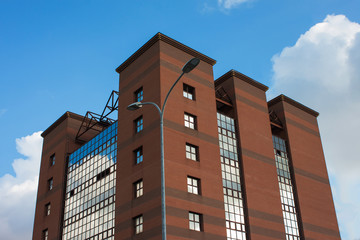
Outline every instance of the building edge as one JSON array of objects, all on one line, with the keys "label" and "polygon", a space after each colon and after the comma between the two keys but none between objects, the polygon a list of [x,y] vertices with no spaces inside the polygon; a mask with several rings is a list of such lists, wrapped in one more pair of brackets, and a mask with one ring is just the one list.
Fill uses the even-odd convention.
[{"label": "building edge", "polygon": [[319,115],[320,114],[316,111],[294,100],[282,94],[278,96],[269,101],[268,102],[268,106],[269,108],[277,103],[282,101],[286,102],[295,107],[306,112],[315,117],[318,117]]},{"label": "building edge", "polygon": [[178,49],[200,59],[201,60],[212,65],[212,66],[216,64],[216,60],[213,59],[187,46],[163,34],[159,32],[156,34],[148,41],[133,54],[118,67],[116,68],[116,72],[120,73],[133,62],[145,52],[153,45],[158,41],[162,41],[169,44]]},{"label": "building edge", "polygon": [[65,120],[68,118],[71,118],[76,119],[81,121],[83,120],[84,116],[68,111],[67,111],[60,117],[44,131],[41,135],[44,138],[53,130],[58,126]]},{"label": "building edge", "polygon": [[231,69],[220,77],[218,78],[214,81],[215,86],[219,85],[220,84],[225,81],[231,77],[237,77],[237,78],[246,82],[253,86],[254,86],[261,90],[266,92],[269,88],[265,85],[243,74],[233,69]]}]

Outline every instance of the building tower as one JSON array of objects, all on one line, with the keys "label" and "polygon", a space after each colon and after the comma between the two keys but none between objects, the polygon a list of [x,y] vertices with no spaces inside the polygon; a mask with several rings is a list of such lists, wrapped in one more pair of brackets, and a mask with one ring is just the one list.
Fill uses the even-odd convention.
[{"label": "building tower", "polygon": [[[88,114],[84,117],[68,112],[63,115],[42,134],[44,142],[34,225],[33,239],[93,240],[108,239],[161,239],[160,152],[159,113],[151,106],[146,106],[136,111],[127,111],[125,107],[134,102],[154,102],[161,106],[169,89],[180,74],[182,65],[195,56],[202,61],[191,73],[184,75],[169,97],[164,118],[167,239],[225,239],[229,240],[306,239],[340,239],[338,227],[317,122],[318,113],[283,95],[267,102],[265,94],[268,87],[234,70],[229,71],[214,81],[213,70],[214,60],[162,34],[158,33],[116,69],[120,76],[119,91],[112,95],[113,106],[105,108],[102,115]],[[107,109],[113,110],[118,109],[118,121],[111,120],[103,113]]]}]

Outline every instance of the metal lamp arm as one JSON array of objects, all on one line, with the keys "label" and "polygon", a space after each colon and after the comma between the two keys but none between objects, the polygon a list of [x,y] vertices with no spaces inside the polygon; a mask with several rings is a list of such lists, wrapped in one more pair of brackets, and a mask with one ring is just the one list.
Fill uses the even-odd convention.
[{"label": "metal lamp arm", "polygon": [[166,96],[164,102],[162,106],[162,108],[160,112],[161,112],[161,117],[162,119],[162,115],[163,115],[166,104],[167,101],[169,96],[173,89],[180,79],[184,74],[184,72],[181,73],[181,74],[171,87]]},{"label": "metal lamp arm", "polygon": [[153,105],[158,111],[161,117],[161,109],[160,108],[156,103],[152,102],[142,102],[141,105]]}]

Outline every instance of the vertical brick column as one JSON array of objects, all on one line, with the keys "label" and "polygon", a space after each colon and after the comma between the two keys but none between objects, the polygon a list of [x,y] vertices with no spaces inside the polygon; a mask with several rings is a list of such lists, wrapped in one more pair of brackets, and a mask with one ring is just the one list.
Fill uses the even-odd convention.
[{"label": "vertical brick column", "polygon": [[[175,41],[165,38],[160,42],[161,80],[161,98],[163,102],[166,95],[173,83],[181,73],[181,69],[187,61],[195,57],[200,58],[200,63],[190,74],[185,74],[173,90],[168,100],[164,117],[165,121],[165,162],[168,239],[226,239],[226,232],[225,228],[223,196],[217,126],[216,103],[214,91],[213,65],[215,61],[202,54]],[[203,229],[199,232],[189,230],[189,212],[195,212],[202,215]],[[187,179],[188,175],[200,179],[201,187],[200,194],[187,193]],[[185,149],[186,143],[198,146],[198,162],[186,158]],[[190,114],[196,117],[197,128],[193,130],[184,126],[184,113]],[[183,83],[194,88],[195,94],[194,99],[189,99],[183,96]]]},{"label": "vertical brick column", "polygon": [[302,220],[303,230],[305,239],[340,239],[337,221],[324,157],[317,121],[318,113],[295,101],[283,95],[282,94],[269,102],[269,108],[275,112],[284,126],[285,133],[287,140],[290,157],[292,163],[298,199],[297,200]]},{"label": "vertical brick column", "polygon": [[[61,239],[64,199],[64,191],[66,184],[66,157],[81,145],[75,142],[75,137],[84,117],[70,112],[67,112],[58,119],[58,120],[42,133],[42,137],[44,138],[41,162],[35,215],[33,235],[33,240],[42,239],[42,234],[43,230],[48,229],[48,239]],[[45,205],[49,203],[51,204],[50,215],[45,216]],[[53,180],[53,186],[52,190],[48,190],[48,181],[51,177]],[[50,157],[55,153],[55,163],[52,167],[50,164]],[[89,131],[87,135],[87,139],[95,135],[97,133]]]},{"label": "vertical brick column", "polygon": [[268,88],[252,79],[238,72],[232,70],[216,80],[216,87],[222,87],[231,99],[233,106],[233,113],[237,123],[237,127],[239,143],[239,155],[242,166],[242,188],[246,195],[248,233],[252,240],[277,239],[285,239],[285,232],[282,217],[282,213],[276,169],[274,158],[272,138],[270,126],[268,110],[265,93]]},{"label": "vertical brick column", "polygon": [[[168,100],[164,117],[165,163],[166,200],[167,220],[167,239],[226,239],[219,150],[217,132],[215,99],[212,66],[216,61],[162,34],[158,33],[121,65],[116,72],[120,73],[119,96],[117,186],[116,205],[116,239],[160,239],[161,233],[160,162],[160,143],[159,114],[153,106],[147,105],[138,110],[131,112],[126,110],[126,106],[135,101],[134,92],[141,87],[143,88],[143,102],[154,102],[161,106],[170,88],[182,72],[183,65],[193,57],[198,57],[201,61],[198,67],[189,74],[184,75],[173,90]],[[199,232],[189,230],[189,211],[203,214],[203,231]],[[201,179],[201,195],[195,195],[187,192],[187,175]],[[196,162],[185,158],[185,148],[186,142],[198,146],[200,161]],[[197,117],[198,130],[188,129],[184,125],[184,111]],[[132,218],[143,214],[144,230],[141,234],[134,235]],[[139,198],[134,198],[132,184],[139,179],[143,179],[144,187],[144,194]],[[195,101],[183,97],[183,82],[195,88],[196,96]],[[133,150],[139,147],[143,146],[143,163],[134,165]],[[135,135],[133,127],[133,120],[143,115],[144,129]]]},{"label": "vertical brick column", "polygon": [[[118,153],[116,188],[116,194],[115,239],[142,239],[160,239],[161,231],[160,166],[160,154],[159,115],[156,109],[152,106],[148,105],[135,111],[130,111],[125,108],[135,101],[134,92],[142,87],[143,91],[143,102],[154,102],[159,104],[160,100],[160,53],[158,39],[152,38],[117,69],[120,74],[119,93],[118,128]],[[143,233],[137,236],[134,235],[133,217],[143,215]],[[139,198],[134,197],[133,183],[141,179],[143,180],[143,195]],[[135,165],[134,150],[142,146],[143,154],[143,162]],[[134,120],[141,116],[143,117],[143,129],[140,133],[135,133]]]}]

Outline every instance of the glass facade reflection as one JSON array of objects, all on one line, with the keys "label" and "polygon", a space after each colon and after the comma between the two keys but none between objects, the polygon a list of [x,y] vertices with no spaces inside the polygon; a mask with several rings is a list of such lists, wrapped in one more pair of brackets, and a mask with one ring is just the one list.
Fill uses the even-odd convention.
[{"label": "glass facade reflection", "polygon": [[284,225],[285,226],[286,240],[300,240],[300,237],[298,225],[298,221],[295,203],[294,198],[292,181],[290,172],[289,167],[289,159],[287,155],[286,146],[285,140],[280,138],[276,136],[273,136],[273,140],[275,159],[277,170],[279,187],[282,206]]},{"label": "glass facade reflection", "polygon": [[62,240],[96,240],[103,239],[114,240],[115,214],[115,196],[117,149],[117,121],[69,156],[67,173],[67,177]]},{"label": "glass facade reflection", "polygon": [[227,240],[246,240],[245,220],[244,211],[243,198],[240,179],[240,169],[237,150],[237,142],[234,119],[219,113],[217,113],[218,133],[219,137],[220,155],[223,185],[224,201],[225,215],[227,234]]}]

